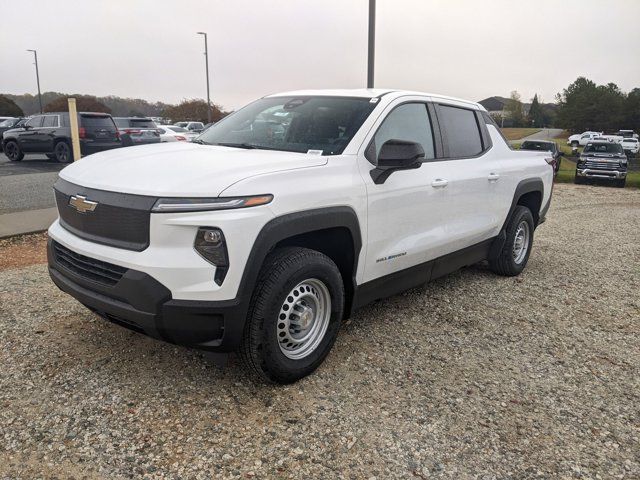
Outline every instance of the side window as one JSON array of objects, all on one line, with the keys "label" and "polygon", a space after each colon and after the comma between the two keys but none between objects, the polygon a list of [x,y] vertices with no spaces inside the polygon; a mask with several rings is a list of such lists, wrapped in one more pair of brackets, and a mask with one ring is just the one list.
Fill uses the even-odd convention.
[{"label": "side window", "polygon": [[433,135],[432,128],[428,113],[426,104],[420,103],[412,103],[398,106],[388,114],[379,128],[374,137],[375,151],[377,157],[383,144],[390,139],[416,142],[422,145],[425,152],[425,159],[431,159],[435,158]]},{"label": "side window", "polygon": [[57,127],[58,125],[58,117],[53,115],[49,115],[44,117],[43,127]]},{"label": "side window", "polygon": [[40,127],[42,123],[43,117],[44,116],[36,116],[27,121],[26,125],[27,125],[34,128]]},{"label": "side window", "polygon": [[468,157],[480,154],[483,150],[481,135],[474,111],[462,108],[444,105],[439,105],[438,116],[441,126],[446,132],[446,142],[448,146],[449,153],[449,157]]}]

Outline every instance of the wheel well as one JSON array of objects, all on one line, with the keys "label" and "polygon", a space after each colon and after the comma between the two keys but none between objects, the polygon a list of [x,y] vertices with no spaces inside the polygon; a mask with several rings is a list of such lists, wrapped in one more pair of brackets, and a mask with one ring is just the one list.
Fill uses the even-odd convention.
[{"label": "wheel well", "polygon": [[279,241],[274,247],[294,246],[308,248],[322,253],[332,259],[338,268],[342,277],[345,290],[345,302],[344,311],[345,319],[350,313],[354,294],[355,256],[354,242],[350,230],[345,227],[334,227],[300,234]]},{"label": "wheel well", "polygon": [[542,193],[539,191],[532,191],[522,195],[518,200],[517,205],[521,205],[527,207],[531,212],[534,219],[534,223],[537,227],[539,220],[539,214],[542,201]]}]

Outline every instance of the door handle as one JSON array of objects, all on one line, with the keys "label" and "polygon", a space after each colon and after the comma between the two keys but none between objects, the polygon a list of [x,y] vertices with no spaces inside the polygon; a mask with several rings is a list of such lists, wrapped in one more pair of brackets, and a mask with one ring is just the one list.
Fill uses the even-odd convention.
[{"label": "door handle", "polygon": [[436,180],[432,181],[431,186],[435,188],[442,188],[447,186],[448,185],[448,181],[444,179],[434,179]]},{"label": "door handle", "polygon": [[500,175],[495,173],[490,173],[487,178],[490,182],[494,182],[498,180],[500,177]]}]

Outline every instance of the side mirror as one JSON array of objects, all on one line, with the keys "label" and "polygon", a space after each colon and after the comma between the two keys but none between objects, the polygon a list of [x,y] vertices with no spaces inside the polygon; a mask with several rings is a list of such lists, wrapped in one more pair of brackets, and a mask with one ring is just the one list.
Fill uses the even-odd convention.
[{"label": "side mirror", "polygon": [[425,157],[425,153],[421,144],[415,142],[392,139],[384,143],[381,148],[377,158],[377,166],[370,173],[371,177],[375,184],[382,184],[394,171],[420,168],[422,163],[421,159]]}]

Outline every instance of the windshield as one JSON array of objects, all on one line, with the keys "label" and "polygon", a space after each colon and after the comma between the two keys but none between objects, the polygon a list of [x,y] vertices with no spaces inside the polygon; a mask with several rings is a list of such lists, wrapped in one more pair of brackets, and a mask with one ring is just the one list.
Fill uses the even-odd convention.
[{"label": "windshield", "polygon": [[620,144],[616,143],[605,143],[597,144],[589,143],[584,149],[583,153],[591,153],[614,154],[622,154],[623,150]]},{"label": "windshield", "polygon": [[332,97],[325,96],[305,97],[281,97],[263,98],[226,117],[202,133],[196,141],[208,144],[298,152],[310,152],[331,155],[336,155],[341,153],[376,105],[366,98]]},{"label": "windshield", "polygon": [[526,141],[522,143],[521,148],[523,150],[527,150],[548,151],[554,151],[553,143],[543,142]]},{"label": "windshield", "polygon": [[0,127],[8,127],[13,126],[14,123],[16,123],[16,119],[12,118],[8,119],[7,119],[1,122],[0,123]]}]

